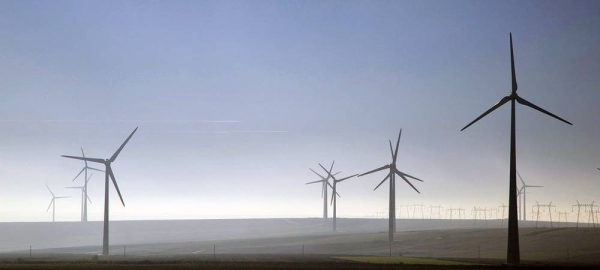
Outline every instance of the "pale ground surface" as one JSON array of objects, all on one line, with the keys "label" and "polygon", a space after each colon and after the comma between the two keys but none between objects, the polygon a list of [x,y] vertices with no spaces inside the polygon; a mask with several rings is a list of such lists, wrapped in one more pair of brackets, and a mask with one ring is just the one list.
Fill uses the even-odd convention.
[{"label": "pale ground surface", "polygon": [[[475,260],[479,258],[500,262],[505,259],[507,228],[500,228],[501,220],[485,221],[462,220],[397,220],[396,241],[391,245],[387,242],[386,219],[338,219],[338,233],[331,232],[331,222],[316,218],[306,219],[197,220],[163,221],[121,221],[111,222],[111,253],[115,259],[122,258],[125,244],[127,260],[149,260],[212,259],[214,246],[217,256],[231,256],[236,254],[257,255],[264,254],[301,255],[303,248],[306,255],[343,256],[389,256],[391,251],[392,256]],[[0,223],[1,244],[3,249],[0,258],[29,258],[29,246],[25,244],[30,241],[33,246],[32,256],[42,259],[90,259],[101,252],[101,242],[102,222],[92,222],[87,224],[70,222],[66,223]],[[521,255],[523,261],[556,263],[575,262],[600,265],[600,229],[586,228],[550,228],[548,223],[539,224],[549,228],[537,228],[526,227],[536,222],[521,223],[520,237]]]}]

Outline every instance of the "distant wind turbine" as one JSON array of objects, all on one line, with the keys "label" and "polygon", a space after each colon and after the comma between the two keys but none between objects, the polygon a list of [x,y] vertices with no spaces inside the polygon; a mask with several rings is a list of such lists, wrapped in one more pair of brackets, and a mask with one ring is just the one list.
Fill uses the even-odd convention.
[{"label": "distant wind turbine", "polygon": [[87,203],[88,199],[90,203],[92,203],[91,200],[87,194],[87,189],[86,191],[87,183],[91,178],[93,174],[94,173],[90,174],[84,185],[79,187],[66,187],[64,188],[75,189],[81,189],[81,218],[83,222],[84,220],[83,221],[84,215],[84,205],[87,205],[86,201]]},{"label": "distant wind turbine", "polygon": [[512,40],[512,32],[510,38],[511,67],[512,81],[512,90],[511,94],[501,99],[499,102],[463,128],[462,131],[501,106],[510,101],[511,103],[511,135],[510,158],[510,173],[509,196],[508,244],[507,247],[507,263],[511,265],[518,265],[520,261],[519,239],[518,228],[517,203],[516,158],[516,153],[515,102],[516,102],[534,109],[550,116],[571,125],[571,123],[533,104],[517,95],[517,84],[515,72],[514,58]]},{"label": "distant wind turbine", "polygon": [[[88,166],[87,160],[83,160],[85,165],[73,180],[74,182],[83,172],[84,174],[84,182],[85,180],[84,187],[85,197],[87,197],[87,184],[88,174],[88,170],[92,170],[101,172],[105,171],[94,168]],[[83,202],[82,216],[81,221],[86,222],[87,222],[87,202],[85,199]],[[82,157],[86,158],[84,153],[83,148],[81,148]]]},{"label": "distant wind turbine", "polygon": [[523,181],[523,180],[518,171],[517,170],[517,174],[522,184],[522,186],[519,190],[519,193],[523,195],[523,203],[521,206],[524,210],[521,212],[523,216],[521,219],[526,221],[526,197],[527,191],[526,193],[526,188],[530,187],[533,188],[540,188],[544,186],[528,185]]},{"label": "distant wind turbine", "polygon": [[62,155],[62,157],[94,162],[101,163],[105,165],[105,192],[104,215],[103,245],[102,255],[105,256],[109,255],[109,176],[115,188],[124,207],[125,205],[119,189],[111,167],[112,162],[114,162],[121,151],[137,130],[137,126],[134,130],[125,141],[112,156],[108,159],[93,158]]},{"label": "distant wind turbine", "polygon": [[392,162],[389,164],[362,174],[359,174],[358,177],[366,175],[383,170],[389,169],[387,176],[376,186],[374,190],[375,190],[385,182],[389,177],[390,181],[389,202],[389,227],[388,238],[390,242],[394,242],[394,232],[396,231],[395,224],[395,176],[398,175],[399,176],[416,191],[420,194],[420,193],[412,184],[406,177],[411,178],[415,180],[423,182],[422,180],[402,172],[397,169],[396,164],[397,157],[399,144],[401,136],[402,128],[400,130],[395,150],[392,147],[391,139],[389,142],[392,158]]},{"label": "distant wind turbine", "polygon": [[[319,163],[320,167],[327,172],[328,176],[332,178],[333,180],[333,186],[332,191],[333,189],[333,194],[337,194],[337,183],[344,181],[348,179],[356,176],[357,174],[352,175],[344,178],[338,179],[335,178],[335,175],[332,175],[330,171],[329,171]],[[331,204],[333,204],[333,229],[334,233],[337,229],[336,224],[336,208],[337,196],[332,196]]]},{"label": "distant wind turbine", "polygon": [[[305,183],[307,184],[322,183],[322,189],[321,196],[324,200],[323,201],[323,219],[327,219],[328,217],[327,209],[328,195],[327,190],[327,186],[328,186],[332,188],[334,187],[329,183],[329,174],[326,178],[318,173],[311,168],[309,168],[311,171],[321,178],[321,180],[319,180],[311,182]],[[330,170],[332,170],[335,162],[333,160]],[[340,172],[337,173],[333,175],[336,175],[340,173]]]},{"label": "distant wind turbine", "polygon": [[50,203],[48,207],[46,212],[48,212],[48,211],[52,205],[53,212],[52,213],[52,222],[55,222],[55,205],[56,199],[70,198],[68,197],[70,196],[55,196],[55,195],[48,186],[46,183],[47,190],[48,189],[52,196],[51,202]]}]

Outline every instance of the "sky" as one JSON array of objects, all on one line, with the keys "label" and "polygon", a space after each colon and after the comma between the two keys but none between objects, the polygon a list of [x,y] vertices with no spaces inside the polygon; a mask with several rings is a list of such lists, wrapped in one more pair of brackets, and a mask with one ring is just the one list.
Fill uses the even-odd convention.
[{"label": "sky", "polygon": [[[459,130],[511,91],[509,33],[513,34],[519,96],[573,123],[568,125],[526,107],[517,105],[517,167],[527,184],[545,186],[527,193],[528,213],[535,202],[556,204],[558,211],[571,211],[574,203],[600,202],[600,126],[597,119],[600,114],[600,1],[0,1],[0,222],[51,221],[52,210],[45,212],[52,198],[44,183],[58,196],[72,196],[56,202],[57,221],[77,221],[80,217],[80,193],[63,187],[82,185],[82,179],[71,182],[84,163],[63,158],[59,155],[79,155],[81,146],[89,157],[109,158],[135,127],[140,127],[112,166],[126,205],[122,206],[112,185],[110,189],[110,220],[166,219],[318,217],[322,215],[321,186],[304,184],[319,179],[309,169],[334,162],[340,177],[363,172],[391,163],[388,140],[394,141],[402,127],[398,168],[425,181],[414,183],[420,194],[401,181],[397,186],[397,204],[439,205],[446,207],[497,207],[508,202],[510,110],[506,104],[463,132]],[[338,213],[339,217],[366,217],[387,210],[388,185],[372,190],[386,175],[382,172],[339,183]],[[104,175],[95,172],[89,183],[89,220],[102,220]]]}]

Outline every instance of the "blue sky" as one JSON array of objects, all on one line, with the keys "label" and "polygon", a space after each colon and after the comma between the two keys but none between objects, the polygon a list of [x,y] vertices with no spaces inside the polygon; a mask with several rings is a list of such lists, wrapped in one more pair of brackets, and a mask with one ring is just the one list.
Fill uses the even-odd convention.
[{"label": "blue sky", "polygon": [[[316,179],[308,169],[335,160],[343,175],[360,173],[389,163],[388,139],[394,140],[400,128],[404,128],[398,163],[401,170],[425,179],[416,185],[421,195],[399,182],[397,203],[441,204],[448,207],[494,207],[508,202],[509,108],[503,107],[465,131],[459,130],[510,92],[509,32],[513,33],[519,95],[575,124],[571,127],[523,106],[517,108],[518,169],[528,182],[546,186],[527,195],[528,202],[553,203],[563,212],[578,200],[588,202],[597,199],[600,175],[600,127],[598,123],[600,92],[600,4],[594,1],[84,1],[5,1],[0,4],[0,192],[0,221],[50,221],[51,213],[44,212],[50,200],[44,182],[62,195],[74,196],[57,204],[57,220],[79,219],[78,192],[65,189],[83,164],[59,157],[63,154],[77,155],[83,146],[89,156],[108,158],[136,126],[140,127],[113,167],[127,206],[121,207],[111,186],[112,219],[146,219],[319,216],[321,212],[320,187],[303,185]],[[387,189],[372,190],[386,174],[382,173],[340,183],[339,216],[369,216],[387,208]],[[90,183],[90,220],[102,219],[102,178],[95,174]]]}]

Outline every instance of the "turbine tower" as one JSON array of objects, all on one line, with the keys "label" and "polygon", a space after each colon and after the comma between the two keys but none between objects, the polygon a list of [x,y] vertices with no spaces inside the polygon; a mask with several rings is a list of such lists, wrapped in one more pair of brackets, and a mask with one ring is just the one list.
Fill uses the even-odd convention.
[{"label": "turbine tower", "polygon": [[87,181],[88,183],[91,178],[91,176],[94,174],[90,174],[84,185],[85,186],[75,187],[66,187],[64,188],[75,189],[81,189],[81,221],[84,221],[84,212],[85,208],[84,205],[87,205],[87,201],[88,199],[91,204],[91,200],[87,194],[86,188],[87,186]]},{"label": "turbine tower", "polygon": [[516,102],[534,109],[550,116],[571,125],[571,123],[541,108],[518,96],[517,91],[517,84],[516,80],[512,39],[512,34],[510,34],[511,67],[512,81],[512,90],[511,94],[503,98],[496,104],[462,129],[460,131],[464,130],[493,111],[510,101],[511,103],[511,139],[510,150],[509,205],[508,235],[507,256],[507,263],[511,265],[518,265],[520,262],[519,237],[518,228],[517,204],[516,157],[516,153],[515,102]]},{"label": "turbine tower", "polygon": [[518,171],[517,170],[517,174],[522,184],[522,186],[519,190],[519,195],[523,194],[523,203],[521,204],[521,208],[524,210],[520,213],[522,214],[522,218],[521,219],[526,221],[526,197],[527,191],[526,193],[526,188],[530,187],[535,188],[540,188],[544,186],[528,185],[523,181],[523,180]]},{"label": "turbine tower", "polygon": [[108,159],[93,158],[62,155],[62,157],[76,159],[105,164],[105,191],[104,214],[104,219],[103,242],[103,247],[102,256],[109,256],[109,176],[115,188],[124,207],[125,205],[119,189],[114,175],[111,166],[112,162],[114,162],[121,151],[137,130],[137,126],[134,130],[124,142],[112,156]]},{"label": "turbine tower", "polygon": [[[329,175],[326,177],[324,177],[315,171],[311,168],[309,168],[311,171],[321,178],[321,180],[319,180],[311,182],[305,183],[307,184],[322,183],[322,191],[321,195],[324,200],[323,203],[323,219],[327,220],[328,216],[327,209],[328,195],[327,190],[327,186],[328,186],[332,188],[334,187],[329,183],[328,178],[329,180]],[[330,170],[332,170],[335,161],[333,161]],[[341,172],[337,172],[335,175],[339,174]]]},{"label": "turbine tower", "polygon": [[358,177],[366,175],[383,170],[389,169],[389,172],[385,178],[376,186],[374,190],[375,190],[385,182],[389,178],[390,187],[389,194],[389,228],[388,237],[390,242],[394,242],[395,222],[395,176],[397,175],[401,178],[407,183],[416,191],[420,194],[420,192],[408,181],[406,177],[411,178],[415,180],[423,182],[422,180],[402,172],[397,169],[396,164],[397,157],[399,144],[401,136],[402,128],[400,130],[395,150],[392,147],[391,139],[389,143],[392,156],[392,162],[389,164],[362,174],[359,174]]},{"label": "turbine tower", "polygon": [[[344,181],[348,179],[356,176],[357,174],[352,175],[341,179],[336,179],[334,175],[331,174],[331,171],[329,171],[319,163],[319,165],[322,169],[326,171],[328,175],[329,178],[330,176],[333,180],[333,184],[332,191],[333,189],[333,194],[337,194],[339,196],[336,189],[337,185],[337,183]],[[337,196],[332,196],[331,204],[333,204],[333,229],[334,233],[337,229],[336,224],[336,208]]]},{"label": "turbine tower", "polygon": [[53,198],[52,198],[50,203],[46,211],[47,213],[51,206],[52,206],[53,211],[52,214],[52,222],[55,222],[55,203],[56,199],[69,198],[69,196],[55,196],[55,195],[48,186],[46,183],[47,190],[48,189],[51,194]]},{"label": "turbine tower", "polygon": [[[83,160],[85,165],[73,180],[74,182],[83,172],[84,174],[84,182],[85,180],[84,187],[85,197],[87,197],[87,184],[88,174],[88,170],[92,170],[101,172],[105,171],[94,168],[88,166],[87,160]],[[82,217],[81,221],[86,222],[87,222],[87,201],[83,199],[83,204]],[[81,148],[82,157],[86,158],[82,147]]]}]

